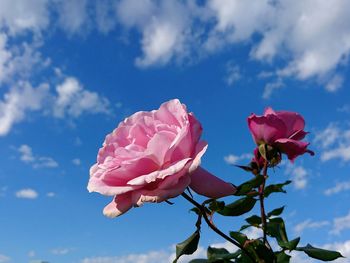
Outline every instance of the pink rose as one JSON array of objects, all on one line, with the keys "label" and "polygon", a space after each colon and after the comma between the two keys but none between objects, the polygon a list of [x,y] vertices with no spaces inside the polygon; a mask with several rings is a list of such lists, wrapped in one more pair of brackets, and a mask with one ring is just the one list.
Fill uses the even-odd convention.
[{"label": "pink rose", "polygon": [[309,143],[301,141],[307,133],[304,130],[305,122],[302,116],[295,112],[281,111],[274,112],[269,106],[265,111],[263,116],[258,116],[254,114],[248,117],[248,125],[250,130],[257,145],[266,144],[278,149],[281,152],[287,154],[288,158],[293,161],[296,157],[307,152],[314,156],[314,153],[306,148],[309,144]]},{"label": "pink rose", "polygon": [[134,206],[139,206],[146,202],[161,202],[179,195],[189,186],[197,193],[212,198],[218,198],[235,193],[234,186],[219,179],[199,166],[201,158],[207,148],[207,143],[201,140],[202,127],[192,113],[187,113],[185,105],[175,99],[162,104],[159,109],[148,112],[138,112],[123,121],[111,134],[107,135],[103,146],[99,151],[96,164],[91,167],[88,188],[89,192],[98,192],[105,195],[114,196],[113,201],[104,208],[104,214],[109,217],[115,217],[124,213]]}]

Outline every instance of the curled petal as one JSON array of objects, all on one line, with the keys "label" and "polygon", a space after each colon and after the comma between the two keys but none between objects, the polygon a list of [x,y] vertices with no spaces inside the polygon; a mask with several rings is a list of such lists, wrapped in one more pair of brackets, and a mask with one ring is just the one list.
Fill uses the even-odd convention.
[{"label": "curled petal", "polygon": [[191,175],[191,179],[190,188],[199,194],[211,198],[220,198],[225,196],[232,195],[236,192],[236,188],[231,184],[224,181],[210,173],[204,169],[199,166]]},{"label": "curled petal", "polygon": [[283,138],[283,139],[276,140],[275,144],[281,152],[287,154],[289,160],[294,161],[295,158],[305,153],[310,153],[308,154],[314,155],[313,151],[307,149],[308,144],[310,143],[299,141],[298,141],[291,139],[287,139]]},{"label": "curled petal", "polygon": [[159,189],[149,190],[143,189],[132,192],[132,203],[136,206],[140,206],[144,204],[146,202],[159,203],[171,198],[175,197],[181,194],[191,181],[190,177],[188,174],[183,176],[178,180],[176,185],[174,185],[170,188],[166,189],[162,189],[158,188]]},{"label": "curled petal", "polygon": [[114,198],[112,202],[107,205],[103,210],[103,214],[108,217],[110,218],[114,218],[121,215],[126,212],[133,206],[132,201],[131,194],[129,193],[125,194],[119,195],[118,196]]}]

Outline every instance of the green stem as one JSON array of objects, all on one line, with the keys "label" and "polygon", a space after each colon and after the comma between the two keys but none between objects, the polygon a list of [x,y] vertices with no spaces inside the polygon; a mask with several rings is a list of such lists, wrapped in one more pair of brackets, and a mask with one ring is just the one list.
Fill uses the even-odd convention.
[{"label": "green stem", "polygon": [[264,203],[264,193],[265,185],[267,177],[268,162],[269,161],[265,160],[263,171],[263,176],[264,178],[262,183],[259,188],[259,195],[260,207],[262,223],[263,236],[263,240],[266,246],[267,245],[270,249],[271,247],[267,239],[266,229],[267,223],[265,210]]},{"label": "green stem", "polygon": [[188,195],[186,193],[182,193],[182,196],[191,203],[199,209],[205,221],[210,228],[219,235],[228,241],[236,246],[244,252],[252,261],[252,262],[256,262],[253,256],[251,256],[249,252],[239,243],[233,239],[231,238],[220,230],[213,224],[212,223],[208,217],[205,207],[197,202]]}]

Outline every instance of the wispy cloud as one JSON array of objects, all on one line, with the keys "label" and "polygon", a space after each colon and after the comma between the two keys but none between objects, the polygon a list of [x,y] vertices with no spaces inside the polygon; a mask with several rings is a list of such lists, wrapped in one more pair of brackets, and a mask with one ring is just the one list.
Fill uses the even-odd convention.
[{"label": "wispy cloud", "polygon": [[346,128],[342,127],[337,123],[331,123],[323,130],[317,132],[314,141],[315,145],[320,146],[323,150],[321,157],[321,161],[328,161],[334,159],[339,159],[345,161],[350,161],[350,129],[346,127]]},{"label": "wispy cloud", "polygon": [[51,249],[51,253],[55,255],[65,255],[75,250],[72,248],[53,248],[55,249]]},{"label": "wispy cloud", "polygon": [[293,184],[294,188],[298,190],[305,189],[307,186],[310,173],[307,169],[300,165],[293,165],[289,163],[287,163],[285,174],[288,174],[293,182]]},{"label": "wispy cloud", "polygon": [[46,195],[47,197],[52,198],[56,196],[56,193],[52,192],[48,192]]},{"label": "wispy cloud", "polygon": [[0,255],[0,263],[6,263],[11,261],[11,258],[5,255],[1,254]]},{"label": "wispy cloud", "polygon": [[54,168],[58,167],[58,164],[53,158],[45,156],[41,156],[33,155],[32,149],[29,145],[23,144],[18,148],[18,152],[22,155],[20,155],[20,160],[26,163],[32,164],[31,165],[35,168]]},{"label": "wispy cloud", "polygon": [[350,190],[350,181],[345,181],[343,182],[337,182],[335,186],[327,189],[324,192],[324,194],[328,196],[336,194],[340,192]]},{"label": "wispy cloud", "polygon": [[15,194],[17,198],[30,199],[36,199],[39,195],[35,190],[30,188],[25,188],[27,189],[22,189],[16,192]]},{"label": "wispy cloud", "polygon": [[241,161],[244,161],[249,160],[253,157],[252,154],[246,153],[242,153],[244,154],[238,155],[230,154],[224,157],[224,161],[228,164],[232,165],[237,164]]},{"label": "wispy cloud", "polygon": [[225,77],[226,83],[230,86],[234,86],[235,83],[240,80],[241,76],[241,74],[240,67],[233,62],[231,61],[227,63],[226,68],[226,79]]},{"label": "wispy cloud", "polygon": [[294,231],[299,235],[303,233],[305,229],[314,229],[319,228],[330,225],[330,222],[328,221],[313,221],[310,219],[308,219],[298,224],[294,227]]},{"label": "wispy cloud", "polygon": [[342,217],[340,217],[334,218],[333,222],[333,226],[331,231],[329,232],[332,234],[339,235],[343,230],[350,229],[350,211],[348,214]]},{"label": "wispy cloud", "polygon": [[81,160],[78,158],[76,158],[72,160],[72,163],[77,166],[80,166],[81,164]]}]

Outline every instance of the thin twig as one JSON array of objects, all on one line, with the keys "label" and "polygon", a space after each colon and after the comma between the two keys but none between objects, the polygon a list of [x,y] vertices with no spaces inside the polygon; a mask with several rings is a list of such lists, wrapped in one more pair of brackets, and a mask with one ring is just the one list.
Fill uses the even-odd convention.
[{"label": "thin twig", "polygon": [[245,248],[239,243],[233,239],[228,236],[220,230],[212,223],[208,217],[205,207],[197,202],[188,195],[186,193],[182,193],[182,196],[191,203],[197,207],[200,211],[205,221],[210,228],[219,235],[228,241],[236,246],[244,252],[252,261],[253,262],[255,262],[255,260]]}]

